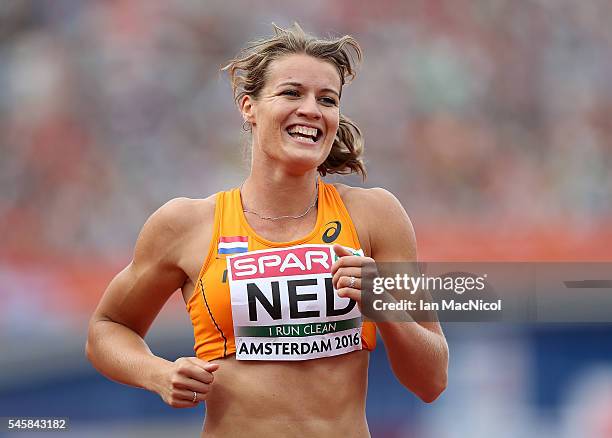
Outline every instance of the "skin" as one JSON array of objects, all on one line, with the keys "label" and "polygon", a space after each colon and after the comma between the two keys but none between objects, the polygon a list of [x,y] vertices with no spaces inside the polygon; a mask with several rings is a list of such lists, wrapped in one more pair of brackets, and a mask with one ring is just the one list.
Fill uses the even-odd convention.
[{"label": "skin", "polygon": [[[112,280],[91,320],[86,350],[88,358],[99,371],[113,380],[155,392],[169,405],[178,408],[190,408],[205,400],[207,412],[202,437],[258,436],[338,436],[369,437],[365,413],[369,353],[365,350],[329,358],[296,362],[264,362],[236,361],[233,356],[208,362],[194,357],[181,358],[173,362],[153,355],[143,339],[159,311],[174,291],[180,288],[185,302],[190,298],[212,235],[215,201],[212,196],[205,199],[178,198],[169,202],[152,215],[144,225],[137,241],[132,262]],[[266,85],[258,97],[245,96],[240,103],[243,116],[253,127],[253,157],[251,173],[243,185],[243,203],[264,216],[299,215],[312,201],[317,167],[329,153],[338,126],[340,79],[332,64],[304,55],[288,55],[270,64]],[[369,261],[416,261],[416,246],[414,232],[407,214],[394,196],[382,189],[360,189],[338,184],[337,188],[354,222],[366,257],[354,257],[339,246],[333,247],[340,258],[332,267],[333,281],[340,295],[353,297],[360,305],[361,265]],[[446,387],[448,356],[446,341],[438,323],[381,323],[377,326],[385,344],[392,369],[400,382],[426,402],[432,402]],[[306,235],[314,228],[317,213],[315,208],[303,218],[270,222],[248,214],[248,222],[258,234],[272,241],[290,241]],[[323,133],[316,145],[296,140],[287,135],[286,128],[296,123],[319,128]],[[353,288],[348,288],[351,275],[357,278]],[[386,211],[386,215],[374,215],[371,211]],[[192,402],[194,391],[198,401]]]}]

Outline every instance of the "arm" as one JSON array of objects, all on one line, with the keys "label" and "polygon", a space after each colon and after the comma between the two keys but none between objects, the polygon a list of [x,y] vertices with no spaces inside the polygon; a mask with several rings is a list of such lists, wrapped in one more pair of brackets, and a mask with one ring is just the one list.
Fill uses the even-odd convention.
[{"label": "arm", "polygon": [[[448,354],[448,347],[440,325],[433,317],[423,322],[380,322],[376,323],[385,345],[392,370],[400,382],[426,402],[433,402],[447,386]],[[410,219],[397,199],[390,193],[382,189],[361,190],[360,202],[356,203],[354,211],[365,221],[368,234],[372,259],[379,262],[401,262],[416,261],[416,239]],[[338,260],[334,271],[334,281],[340,296],[349,296],[360,303],[362,290],[348,288],[351,275],[357,277],[354,267],[368,262],[367,258],[350,257],[341,247],[335,247],[337,254],[346,256]]]},{"label": "arm", "polygon": [[188,214],[190,200],[176,199],[163,206],[147,220],[138,238],[132,262],[111,281],[90,321],[86,351],[87,357],[100,372],[112,380],[158,393],[165,402],[175,407],[193,407],[193,392],[201,393],[197,400],[203,400],[212,380],[212,372],[219,366],[194,358],[182,358],[172,362],[153,355],[145,342],[144,337],[155,318],[172,293],[182,286],[187,277],[179,266],[182,244],[189,230]]}]

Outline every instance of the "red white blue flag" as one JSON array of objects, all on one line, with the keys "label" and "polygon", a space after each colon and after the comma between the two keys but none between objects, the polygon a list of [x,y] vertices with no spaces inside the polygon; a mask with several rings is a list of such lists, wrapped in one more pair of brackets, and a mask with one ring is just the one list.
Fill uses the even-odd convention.
[{"label": "red white blue flag", "polygon": [[218,243],[218,254],[234,254],[246,252],[248,251],[248,236],[229,236],[225,237],[220,237]]}]

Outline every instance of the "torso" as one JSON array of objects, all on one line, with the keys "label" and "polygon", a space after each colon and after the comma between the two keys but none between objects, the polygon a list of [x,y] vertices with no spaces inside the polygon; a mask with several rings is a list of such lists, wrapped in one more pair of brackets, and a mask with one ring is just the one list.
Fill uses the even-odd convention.
[{"label": "torso", "polygon": [[[186,304],[192,294],[211,240],[212,230],[214,223],[215,197],[214,195],[205,199],[191,200],[188,215],[193,219],[189,226],[190,230],[185,237],[184,249],[179,263],[181,269],[185,272],[187,277],[181,291]],[[299,226],[283,227],[268,221],[249,218],[249,224],[259,235],[269,240],[282,242],[296,240],[310,232],[315,225],[317,211],[313,210]],[[370,245],[365,216],[355,201],[362,189],[351,187],[341,184],[334,184],[350,214],[366,257],[371,255]]]},{"label": "torso", "polygon": [[[307,361],[292,362],[238,361],[232,356],[213,361],[222,364],[215,374],[215,380],[206,403],[207,413],[202,436],[212,437],[244,436],[246,430],[249,436],[339,436],[364,437],[369,436],[365,415],[365,402],[367,386],[368,351],[361,350],[339,356]],[[214,196],[203,200],[190,200],[188,216],[192,218],[180,256],[179,265],[186,275],[186,280],[181,290],[186,304],[193,293],[213,232],[215,201]],[[261,236],[269,240],[278,242],[295,240],[309,233],[315,225],[317,212],[313,210],[300,224],[283,227],[266,221],[249,218],[249,225]],[[355,201],[360,189],[337,185],[335,186],[352,218],[365,254],[370,256],[370,248],[365,216]]]},{"label": "torso", "polygon": [[236,361],[232,356],[214,361],[220,363],[220,368],[215,374],[213,388],[206,403],[206,419],[202,436],[209,437],[289,437],[335,437],[339,436],[368,437],[369,433],[365,417],[365,403],[367,387],[368,351],[362,350],[339,356],[322,359],[298,362],[262,362]]}]

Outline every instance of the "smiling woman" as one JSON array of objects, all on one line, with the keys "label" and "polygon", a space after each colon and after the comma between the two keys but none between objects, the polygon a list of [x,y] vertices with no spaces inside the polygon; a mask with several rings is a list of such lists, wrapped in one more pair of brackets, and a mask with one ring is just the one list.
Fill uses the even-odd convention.
[{"label": "smiling woman", "polygon": [[[338,118],[333,147],[317,170],[324,176],[328,173],[359,173],[365,176],[365,168],[360,158],[363,151],[363,137],[357,125],[341,114],[339,110],[342,87],[355,77],[355,63],[361,61],[362,53],[358,44],[351,36],[344,36],[336,39],[326,40],[308,37],[296,23],[293,29],[282,29],[275,26],[276,35],[271,38],[255,42],[248,47],[224,68],[231,75],[235,100],[239,107],[243,105],[245,97],[250,100],[260,98],[265,89],[296,100],[303,99],[307,86],[314,87],[314,98],[321,108],[328,107],[335,110],[327,113]],[[276,61],[290,57],[300,58],[301,63],[319,63],[321,68],[319,83],[302,83],[298,79],[306,74],[305,79],[315,80],[307,75],[314,70],[300,70],[300,65],[290,62],[283,62],[280,67]],[[323,133],[318,131],[315,141],[320,140]],[[243,110],[245,121],[251,125],[252,120],[247,120]]]},{"label": "smiling woman", "polygon": [[[361,49],[351,36],[325,40],[308,35],[297,25],[288,29],[275,28],[275,36],[252,44],[225,68],[231,76],[236,102],[252,133],[252,158],[250,174],[240,187],[200,199],[174,199],[159,209],[145,224],[138,239],[132,262],[111,281],[90,323],[87,353],[93,364],[110,379],[156,392],[170,407],[187,408],[206,400],[207,411],[202,436],[369,436],[365,412],[369,352],[375,347],[377,328],[386,346],[392,369],[401,383],[425,401],[433,401],[446,387],[448,352],[445,339],[438,322],[362,322],[362,266],[380,261],[415,261],[417,245],[409,218],[395,197],[383,189],[360,189],[338,184],[327,184],[319,177],[331,173],[364,173],[362,136],[357,126],[340,113],[340,100],[345,83],[355,76],[354,62],[361,59]],[[152,354],[143,339],[163,304],[180,287],[193,325],[196,355],[171,362]]]},{"label": "smiling woman", "polygon": [[329,155],[339,124],[339,106],[340,80],[336,69],[329,63],[304,54],[291,54],[277,60],[270,65],[267,73],[268,79],[258,95],[244,95],[239,102],[244,118],[252,126],[253,138],[253,164],[264,162],[257,155],[273,160],[290,173],[302,173],[306,170],[316,168]]}]

